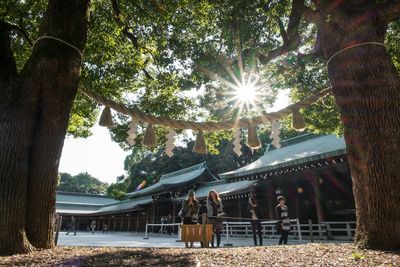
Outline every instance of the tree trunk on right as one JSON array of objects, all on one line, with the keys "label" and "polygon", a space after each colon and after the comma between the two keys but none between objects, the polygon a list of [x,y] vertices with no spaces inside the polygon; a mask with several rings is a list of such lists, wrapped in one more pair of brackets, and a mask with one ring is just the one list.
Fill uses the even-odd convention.
[{"label": "tree trunk on right", "polygon": [[[368,44],[342,52],[334,57],[330,63],[328,70],[333,92],[339,109],[344,127],[344,134],[353,182],[353,190],[355,198],[357,226],[355,241],[358,246],[374,249],[395,250],[400,248],[400,181],[399,177],[400,157],[400,80],[399,75],[384,46],[373,44]],[[343,48],[356,44],[373,41],[383,43],[385,29],[376,24],[374,20],[358,21],[357,27],[348,32],[342,32],[336,27],[327,27],[322,35],[322,43],[324,52],[327,58]]]}]

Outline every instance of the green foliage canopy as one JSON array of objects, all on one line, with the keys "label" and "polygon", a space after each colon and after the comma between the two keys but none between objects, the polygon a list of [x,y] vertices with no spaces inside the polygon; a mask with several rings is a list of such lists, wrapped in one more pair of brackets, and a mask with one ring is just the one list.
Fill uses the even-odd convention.
[{"label": "green foliage canopy", "polygon": [[73,192],[82,193],[101,194],[105,194],[108,188],[108,184],[102,182],[85,171],[84,173],[80,173],[74,176],[67,173],[60,173],[59,183],[57,187],[57,191]]}]

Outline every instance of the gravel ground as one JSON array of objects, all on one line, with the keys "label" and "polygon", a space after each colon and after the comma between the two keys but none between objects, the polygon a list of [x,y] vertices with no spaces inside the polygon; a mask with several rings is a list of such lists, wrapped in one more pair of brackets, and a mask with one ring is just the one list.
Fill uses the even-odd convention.
[{"label": "gravel ground", "polygon": [[164,266],[192,266],[196,267],[211,266],[303,266],[383,266],[387,267],[400,266],[400,253],[356,249],[352,244],[324,244],[313,243],[313,244],[281,246],[251,247],[207,249],[195,248],[191,249],[173,248],[105,248],[59,247],[55,249],[38,251],[25,255],[18,255],[7,257],[0,257],[0,266]]}]

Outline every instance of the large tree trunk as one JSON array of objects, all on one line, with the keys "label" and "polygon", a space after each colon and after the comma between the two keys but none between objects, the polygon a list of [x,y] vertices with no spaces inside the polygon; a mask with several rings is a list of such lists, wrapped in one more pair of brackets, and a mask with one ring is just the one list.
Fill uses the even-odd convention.
[{"label": "large tree trunk", "polygon": [[[37,53],[42,56],[41,65],[44,70],[45,75],[37,77],[39,81],[30,85],[32,89],[41,91],[37,108],[37,114],[35,118],[34,134],[32,140],[32,146],[29,157],[26,228],[28,238],[34,246],[42,248],[50,248],[53,244],[53,218],[55,210],[55,191],[58,172],[58,168],[72,104],[76,94],[82,59],[77,51],[59,42],[52,40],[42,40],[37,46]],[[43,35],[55,36],[72,44],[82,51],[86,39],[88,16],[89,0],[84,1],[80,0],[49,1],[49,3]]]},{"label": "large tree trunk", "polygon": [[[347,146],[348,158],[352,175],[356,209],[357,227],[355,241],[359,246],[378,249],[393,250],[400,248],[400,179],[398,175],[400,164],[400,80],[399,75],[391,60],[390,56],[382,45],[364,45],[346,51],[336,56],[329,64],[329,76],[344,127],[344,135]],[[370,13],[363,13],[364,16],[356,17],[353,22],[353,26],[346,33],[334,27],[324,29],[322,41],[324,52],[327,57],[345,47],[355,44],[370,41],[383,43],[385,28],[379,25]]]},{"label": "large tree trunk", "polygon": [[[52,247],[52,216],[54,211],[55,193],[55,187],[58,165],[72,102],[75,95],[80,72],[81,58],[78,52],[72,48],[56,40],[43,39],[37,43],[30,58],[19,75],[8,81],[1,79],[2,99],[0,107],[0,212],[0,254],[10,254],[26,252],[32,249],[26,237],[37,247]],[[39,35],[48,35],[57,37],[70,43],[82,50],[86,40],[89,0],[50,0]]]},{"label": "large tree trunk", "polygon": [[32,117],[35,95],[26,95],[19,92],[22,85],[18,82],[16,67],[10,44],[9,31],[4,23],[0,23],[0,46],[1,44],[0,57],[1,62],[0,69],[0,185],[0,255],[4,255],[31,251],[33,248],[27,239],[24,226],[25,226],[26,197],[28,165],[28,152],[30,147],[31,129],[33,128]]}]

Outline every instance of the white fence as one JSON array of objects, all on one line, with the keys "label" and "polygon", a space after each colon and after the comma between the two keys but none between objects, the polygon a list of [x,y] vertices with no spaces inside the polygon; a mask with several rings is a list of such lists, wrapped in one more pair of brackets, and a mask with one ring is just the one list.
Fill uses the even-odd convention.
[{"label": "white fence", "polygon": [[[223,223],[225,227],[221,230],[222,235],[226,236],[226,244],[230,245],[229,240],[230,237],[248,237],[252,235],[251,222],[234,222],[224,221]],[[265,221],[261,222],[261,230],[264,237],[270,238],[274,238],[279,236],[276,230],[276,220],[274,221]],[[290,220],[292,227],[291,235],[298,239],[298,240],[302,240],[302,236],[300,228],[299,220],[297,219]]]},{"label": "white fence", "polygon": [[[351,221],[347,222],[325,222],[318,224],[300,224],[296,218],[291,221],[291,227],[290,237],[300,240],[304,239],[333,240],[352,240],[354,236],[356,223]],[[239,236],[249,237],[252,235],[251,224],[248,222],[224,222],[225,226],[222,232],[225,236],[228,228],[229,230],[229,236],[234,237],[241,237]],[[261,223],[262,227],[262,235],[267,238],[278,238],[279,236],[276,230],[276,221],[266,221]]]},{"label": "white fence", "polygon": [[[300,224],[298,218],[290,220],[292,228],[289,235],[292,239],[294,238],[300,240],[306,239],[327,240],[343,240],[348,241],[353,240],[355,230],[356,222],[352,221],[344,222],[325,222],[318,224]],[[251,222],[235,222],[223,221],[224,228],[221,231],[222,235],[226,237],[226,243],[229,244],[229,237],[251,237],[252,235]],[[261,221],[262,235],[266,238],[279,238],[279,235],[276,230],[276,221]],[[168,226],[173,227],[178,227],[178,235],[180,238],[181,223],[172,223],[170,224],[146,224],[145,238],[148,238],[148,231],[149,227],[164,227]]]}]

